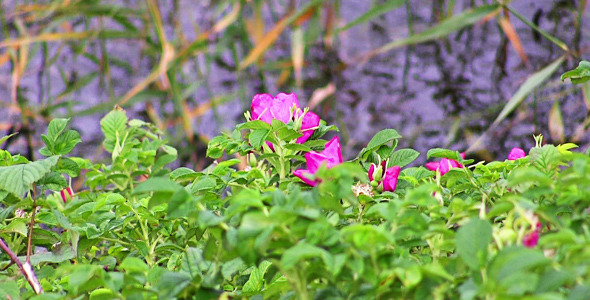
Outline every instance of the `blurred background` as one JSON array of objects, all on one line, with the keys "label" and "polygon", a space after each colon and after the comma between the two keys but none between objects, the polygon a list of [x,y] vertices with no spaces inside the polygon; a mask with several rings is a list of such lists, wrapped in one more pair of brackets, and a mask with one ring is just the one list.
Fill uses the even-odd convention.
[{"label": "blurred background", "polygon": [[[503,1],[461,0],[172,0],[53,0],[2,0],[0,6],[0,135],[20,132],[1,147],[32,157],[39,157],[40,137],[53,117],[70,117],[84,140],[77,152],[91,159],[101,158],[99,119],[117,104],[125,108],[130,116],[152,122],[169,135],[171,144],[178,148],[181,164],[200,169],[207,163],[204,156],[207,140],[241,122],[255,93],[295,92],[302,105],[309,105],[323,119],[340,127],[345,157],[353,158],[375,133],[386,128],[394,128],[404,135],[399,147],[411,147],[423,153],[432,147],[445,147],[460,151],[473,150],[471,157],[504,160],[512,147],[530,148],[534,145],[533,134],[541,134],[551,143],[576,142],[585,150],[590,143],[589,127],[590,87],[560,81],[560,74],[574,67],[590,53],[589,11],[586,0],[523,0]],[[423,163],[427,158],[422,154],[417,163]]]}]

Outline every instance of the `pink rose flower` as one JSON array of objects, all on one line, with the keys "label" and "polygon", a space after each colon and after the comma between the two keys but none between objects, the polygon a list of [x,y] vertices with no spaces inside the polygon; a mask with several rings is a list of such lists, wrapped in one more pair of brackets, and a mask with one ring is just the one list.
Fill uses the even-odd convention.
[{"label": "pink rose flower", "polygon": [[[394,166],[386,170],[385,171],[387,162],[386,161],[382,161],[378,169],[373,163],[371,165],[368,172],[368,176],[370,181],[376,180],[380,186],[381,184],[384,191],[388,191],[392,192],[395,191],[397,185],[398,177],[401,171],[401,167],[397,166]],[[381,172],[376,174],[375,172]]]},{"label": "pink rose flower", "polygon": [[303,181],[311,186],[315,186],[319,181],[310,179],[317,171],[322,164],[326,164],[326,168],[330,168],[342,163],[343,160],[341,152],[341,147],[338,136],[336,136],[329,141],[326,145],[324,150],[320,153],[313,151],[306,153],[305,157],[307,165],[307,169],[299,169],[294,171],[294,175],[298,177]]},{"label": "pink rose flower", "polygon": [[309,111],[302,116],[303,110],[301,109],[296,95],[292,93],[290,94],[280,93],[275,97],[268,94],[258,94],[254,96],[251,106],[252,118],[254,120],[261,120],[269,124],[275,119],[279,120],[284,123],[301,118],[301,131],[303,136],[297,138],[296,142],[301,144],[308,140],[313,133],[314,129],[318,127],[320,119],[315,113]]},{"label": "pink rose flower", "polygon": [[516,160],[522,158],[526,156],[526,154],[524,150],[520,148],[512,148],[508,156],[508,160]]},{"label": "pink rose flower", "polygon": [[[439,162],[430,162],[425,164],[426,168],[432,171],[437,171],[441,173],[441,176],[446,174],[450,169],[455,168],[463,168],[463,165],[455,160],[451,159],[444,158]],[[465,160],[465,153],[461,153],[461,157]]]}]

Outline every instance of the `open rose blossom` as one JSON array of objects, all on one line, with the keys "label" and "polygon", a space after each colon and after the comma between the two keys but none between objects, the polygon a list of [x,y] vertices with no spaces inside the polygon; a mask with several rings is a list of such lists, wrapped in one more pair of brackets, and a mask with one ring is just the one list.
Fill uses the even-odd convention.
[{"label": "open rose blossom", "polygon": [[[463,165],[455,160],[451,159],[444,158],[439,162],[430,162],[425,164],[426,168],[432,171],[437,171],[441,173],[441,176],[446,174],[450,169],[455,168],[463,168]],[[465,153],[461,153],[461,157],[465,160]]]},{"label": "open rose blossom", "polygon": [[342,163],[343,161],[341,151],[341,147],[338,136],[336,136],[329,141],[325,146],[325,149],[320,153],[313,151],[306,153],[305,157],[308,169],[299,169],[294,171],[294,175],[298,177],[303,181],[311,186],[315,186],[319,181],[310,179],[317,171],[322,164],[326,164],[326,168],[330,168]]},{"label": "open rose blossom", "polygon": [[508,156],[508,160],[516,160],[522,158],[526,156],[526,154],[524,150],[520,148],[512,148]]},{"label": "open rose blossom", "polygon": [[398,178],[402,167],[394,166],[386,170],[387,161],[382,161],[380,166],[376,167],[373,163],[370,167],[368,173],[369,180],[371,181],[375,180],[378,184],[377,186],[381,186],[384,191],[388,191],[392,192],[396,189]]},{"label": "open rose blossom", "polygon": [[303,115],[303,110],[301,109],[296,95],[292,93],[290,94],[280,93],[275,97],[268,94],[258,94],[254,96],[251,106],[252,120],[261,120],[269,124],[275,119],[279,120],[284,123],[301,118],[301,131],[303,135],[296,140],[297,143],[305,143],[313,133],[314,129],[318,127],[320,119],[315,113],[309,111]]}]

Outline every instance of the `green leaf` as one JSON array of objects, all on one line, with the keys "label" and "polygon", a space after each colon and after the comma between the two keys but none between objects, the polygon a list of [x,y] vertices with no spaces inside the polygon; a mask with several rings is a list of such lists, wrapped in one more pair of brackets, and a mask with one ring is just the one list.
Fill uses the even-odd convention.
[{"label": "green leaf", "polygon": [[429,159],[433,157],[440,158],[446,158],[455,160],[459,160],[461,159],[457,152],[452,150],[440,148],[434,148],[427,151],[427,159]]},{"label": "green leaf", "polygon": [[269,133],[269,130],[265,129],[257,129],[253,131],[252,131],[249,136],[249,141],[252,146],[253,147],[257,149],[261,148],[263,143],[264,143]]},{"label": "green leaf", "polygon": [[18,198],[22,199],[25,193],[32,188],[32,184],[44,177],[58,161],[59,156],[53,156],[48,158],[26,164],[0,167],[0,188],[11,193]]},{"label": "green leaf", "polygon": [[393,140],[398,139],[402,137],[396,130],[392,129],[384,129],[386,130],[382,130],[376,134],[374,136],[369,142],[367,145],[367,149],[374,149],[379,147]]},{"label": "green leaf", "polygon": [[24,220],[20,219],[14,219],[14,220],[10,222],[7,226],[1,229],[0,232],[5,233],[18,233],[26,237],[27,235],[27,225]]},{"label": "green leaf", "polygon": [[62,119],[56,118],[51,121],[48,126],[47,136],[50,140],[51,142],[55,142],[56,140],[59,136],[65,129],[70,121],[70,119]]},{"label": "green leaf", "polygon": [[56,140],[53,147],[53,155],[63,155],[67,154],[71,152],[75,146],[81,142],[80,134],[74,130],[68,130],[60,135]]},{"label": "green leaf", "polygon": [[334,31],[334,34],[344,31],[350,28],[365,22],[369,21],[378,17],[390,11],[398,8],[408,0],[389,0],[384,3],[374,6],[368,11],[356,19],[342,27],[339,28]]},{"label": "green leaf", "polygon": [[244,285],[242,291],[247,295],[252,295],[257,293],[261,291],[263,286],[264,280],[264,276],[268,268],[270,267],[271,263],[267,261],[260,262],[259,268],[254,268],[248,280]]},{"label": "green leaf", "polygon": [[69,186],[66,180],[60,173],[54,172],[50,172],[37,182],[37,183],[41,188],[46,189],[50,189],[55,191],[59,191]]},{"label": "green leaf", "polygon": [[387,166],[388,168],[392,166],[398,166],[403,167],[409,164],[414,161],[414,160],[420,156],[420,154],[418,151],[411,149],[400,149],[396,151],[391,155],[389,162]]},{"label": "green leaf", "polygon": [[590,62],[586,61],[580,61],[578,67],[575,69],[567,72],[561,75],[561,80],[564,81],[564,80],[569,78],[573,84],[577,84],[585,82],[589,80],[590,80]]},{"label": "green leaf", "polygon": [[184,167],[180,167],[180,168],[173,170],[169,175],[170,179],[180,182],[191,181],[195,179],[199,176],[199,173],[198,173],[191,169]]},{"label": "green leaf", "polygon": [[325,250],[321,248],[308,244],[304,242],[301,242],[296,245],[290,248],[284,252],[281,258],[281,263],[282,267],[286,270],[293,268],[300,261],[305,259],[314,258],[322,258],[327,265],[331,264],[328,262],[331,258],[330,254]]},{"label": "green leaf", "polygon": [[128,256],[128,257],[124,259],[119,268],[125,271],[126,272],[138,272],[143,273],[149,271],[149,267],[148,266],[142,259],[135,257]]},{"label": "green leaf", "polygon": [[474,270],[478,270],[486,264],[487,260],[487,248],[492,239],[492,227],[488,221],[480,219],[473,219],[458,229],[456,236],[456,246],[457,252],[461,258],[468,266]]},{"label": "green leaf", "polygon": [[167,178],[163,177],[153,177],[141,183],[133,190],[133,194],[147,193],[152,192],[166,192],[173,193],[182,188],[182,186],[175,182]]},{"label": "green leaf", "polygon": [[113,152],[115,145],[114,145],[118,137],[123,137],[125,132],[128,119],[125,110],[115,109],[107,114],[100,122],[101,128],[105,136],[104,147],[109,152]]},{"label": "green leaf", "polygon": [[21,299],[20,296],[20,292],[19,287],[17,283],[14,279],[10,279],[5,277],[1,277],[0,280],[0,299],[12,299],[16,300]]},{"label": "green leaf", "polygon": [[359,155],[359,157],[364,158],[369,154],[377,150],[382,146],[387,144],[390,142],[394,141],[394,147],[395,145],[395,140],[396,140],[402,137],[396,130],[392,129],[386,129],[382,130],[373,136],[373,137],[369,142],[366,148],[363,149]]},{"label": "green leaf", "polygon": [[530,249],[520,246],[514,246],[510,247],[506,247],[499,252],[490,264],[488,273],[492,279],[500,280],[510,275],[519,272],[530,270],[535,267],[551,263],[551,261],[545,257],[541,251]]},{"label": "green leaf", "polygon": [[381,53],[389,51],[393,49],[409,45],[416,44],[440,38],[465,27],[473,24],[479,21],[483,18],[493,13],[498,10],[499,6],[500,5],[495,4],[491,5],[483,5],[472,9],[466,10],[459,14],[444,20],[435,26],[425,30],[422,32],[403,39],[393,41],[383,46],[376,50],[376,53]]},{"label": "green leaf", "polygon": [[244,129],[253,129],[251,130],[263,129],[270,130],[271,126],[271,125],[263,121],[259,120],[255,120],[248,122],[237,126],[237,128],[241,130]]}]

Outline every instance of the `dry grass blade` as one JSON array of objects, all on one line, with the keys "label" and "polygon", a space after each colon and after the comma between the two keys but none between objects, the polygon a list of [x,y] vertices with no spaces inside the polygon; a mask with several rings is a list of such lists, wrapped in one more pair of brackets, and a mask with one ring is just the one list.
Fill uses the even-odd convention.
[{"label": "dry grass blade", "polygon": [[295,13],[287,13],[287,15],[278,21],[268,33],[263,37],[243,60],[239,63],[238,69],[241,70],[249,66],[258,60],[278,38],[287,26],[294,22],[303,22],[308,18],[310,11],[312,11],[319,5],[323,3],[323,0],[316,0],[308,3],[301,9]]},{"label": "dry grass blade", "polygon": [[517,33],[509,19],[506,17],[501,17],[499,20],[499,24],[511,43],[515,50],[520,56],[524,63],[528,65],[528,59]]},{"label": "dry grass blade", "polygon": [[217,33],[222,31],[234,22],[235,22],[239,15],[241,8],[240,2],[235,2],[232,11],[229,13],[213,26],[213,30],[212,28],[213,33]]},{"label": "dry grass blade", "polygon": [[240,62],[238,69],[243,69],[249,66],[258,60],[261,55],[273,44],[284,30],[289,24],[289,16],[284,16],[280,21],[276,23],[273,27],[256,45],[242,62]]},{"label": "dry grass blade", "polygon": [[302,28],[299,26],[293,30],[291,37],[292,48],[291,55],[292,60],[295,73],[296,84],[298,88],[302,88],[302,69],[304,62],[305,44],[304,33]]},{"label": "dry grass blade", "polygon": [[563,119],[561,110],[558,99],[556,100],[553,105],[550,111],[549,116],[548,124],[550,135],[553,141],[556,141],[560,143],[563,143],[565,139]]},{"label": "dry grass blade", "polygon": [[335,86],[333,83],[329,83],[328,85],[322,88],[319,88],[314,91],[310,99],[309,104],[310,109],[313,109],[328,97],[334,94],[336,89],[335,90]]}]

